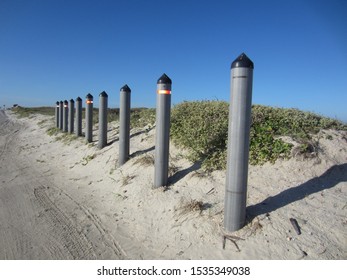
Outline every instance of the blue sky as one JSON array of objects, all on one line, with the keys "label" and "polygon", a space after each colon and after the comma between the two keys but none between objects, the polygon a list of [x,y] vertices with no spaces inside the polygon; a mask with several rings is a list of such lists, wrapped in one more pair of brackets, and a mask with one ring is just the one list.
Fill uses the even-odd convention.
[{"label": "blue sky", "polygon": [[106,91],[109,95],[109,107],[119,107],[119,89],[126,83],[132,90],[132,106],[154,107],[156,98],[156,81],[165,72],[172,80],[172,103],[176,104],[185,100],[206,100],[215,99],[229,101],[230,89],[230,64],[243,51],[254,61],[253,103],[281,107],[292,107],[310,111],[347,121],[347,0],[292,0],[288,1],[252,0],[113,0],[0,0],[0,104],[9,106],[16,103],[26,106],[52,105],[58,100],[85,97],[87,93],[92,93],[97,107],[99,92]]}]

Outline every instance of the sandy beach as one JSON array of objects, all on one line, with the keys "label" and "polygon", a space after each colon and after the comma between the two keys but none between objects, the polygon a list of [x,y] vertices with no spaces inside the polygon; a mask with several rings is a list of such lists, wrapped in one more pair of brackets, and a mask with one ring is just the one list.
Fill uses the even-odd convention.
[{"label": "sandy beach", "polygon": [[[333,130],[321,131],[316,138],[320,148],[317,156],[310,158],[295,157],[289,160],[278,160],[273,164],[268,163],[262,166],[249,166],[247,209],[247,223],[244,228],[229,235],[224,244],[223,220],[225,171],[216,171],[206,175],[197,165],[185,159],[185,152],[170,143],[170,185],[166,188],[153,189],[155,128],[148,127],[131,130],[130,153],[132,158],[124,165],[118,168],[118,144],[119,126],[117,122],[108,123],[108,145],[101,150],[97,148],[97,127],[94,127],[94,142],[87,145],[84,138],[76,138],[61,132],[51,136],[46,131],[54,125],[54,118],[41,115],[18,119],[13,112],[0,110],[0,259],[271,259],[289,260],[306,259],[347,259],[347,133]],[[290,221],[291,217],[296,220],[302,234],[297,233]]]}]

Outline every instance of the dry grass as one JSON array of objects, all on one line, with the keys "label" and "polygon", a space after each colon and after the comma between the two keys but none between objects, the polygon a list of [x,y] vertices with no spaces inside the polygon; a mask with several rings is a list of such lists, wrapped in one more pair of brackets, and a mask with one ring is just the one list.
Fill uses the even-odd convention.
[{"label": "dry grass", "polygon": [[192,199],[188,201],[182,201],[180,206],[175,210],[178,211],[180,216],[186,215],[192,212],[199,212],[200,215],[202,211],[206,209],[206,204],[201,201],[195,200],[196,199]]},{"label": "dry grass", "polygon": [[136,176],[134,175],[124,175],[120,169],[120,172],[122,176],[122,182],[121,186],[123,187],[129,184]]},{"label": "dry grass", "polygon": [[152,155],[145,155],[140,157],[134,161],[134,164],[138,164],[142,166],[150,166],[154,165],[154,156]]}]

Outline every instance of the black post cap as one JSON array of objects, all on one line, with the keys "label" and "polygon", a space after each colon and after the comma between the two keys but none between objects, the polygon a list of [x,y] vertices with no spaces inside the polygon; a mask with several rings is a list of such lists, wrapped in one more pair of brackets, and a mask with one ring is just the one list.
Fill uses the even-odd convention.
[{"label": "black post cap", "polygon": [[72,99],[69,101],[72,103],[74,103],[74,100]]},{"label": "black post cap", "polygon": [[93,100],[93,96],[89,93],[86,95],[86,99]]},{"label": "black post cap", "polygon": [[249,68],[254,69],[254,65],[252,61],[249,59],[245,53],[243,53],[239,56],[232,62],[231,67],[232,68]]},{"label": "black post cap", "polygon": [[68,101],[66,100],[65,99],[64,104],[68,104]]},{"label": "black post cap", "polygon": [[108,97],[107,93],[104,91],[100,93],[99,96],[100,97]]},{"label": "black post cap", "polygon": [[120,90],[120,91],[124,91],[130,93],[131,91],[131,90],[127,84],[125,84]]},{"label": "black post cap", "polygon": [[170,78],[164,73],[159,79],[158,78],[157,84],[172,84],[172,82]]},{"label": "black post cap", "polygon": [[63,104],[63,101],[58,102],[61,104]]},{"label": "black post cap", "polygon": [[58,101],[57,100],[56,105],[59,105],[61,103]]},{"label": "black post cap", "polygon": [[78,98],[77,96],[76,101],[82,101],[82,100],[79,96]]}]

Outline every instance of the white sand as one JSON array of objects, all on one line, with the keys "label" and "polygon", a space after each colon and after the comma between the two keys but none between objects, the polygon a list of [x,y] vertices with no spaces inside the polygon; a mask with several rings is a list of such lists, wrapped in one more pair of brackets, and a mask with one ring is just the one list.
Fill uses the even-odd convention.
[{"label": "white sand", "polygon": [[[45,131],[53,126],[54,118],[40,115],[31,118],[17,119],[11,113],[10,119],[22,128],[16,134],[15,144],[8,149],[13,149],[13,156],[23,159],[41,177],[35,179],[43,184],[36,188],[35,199],[41,201],[41,208],[57,207],[73,230],[76,236],[71,243],[82,244],[83,252],[68,254],[61,248],[61,254],[32,254],[29,247],[16,252],[7,248],[7,253],[0,254],[0,258],[94,258],[103,259],[116,258],[139,259],[347,259],[347,136],[346,132],[324,131],[319,134],[319,156],[311,159],[297,158],[259,166],[250,166],[248,190],[248,223],[244,228],[232,234],[236,243],[227,239],[224,250],[222,232],[225,178],[225,171],[220,171],[207,175],[183,157],[185,152],[170,145],[170,170],[174,175],[170,177],[171,185],[167,188],[152,189],[154,166],[149,162],[153,159],[155,130],[132,130],[130,153],[134,155],[126,164],[118,169],[118,123],[109,124],[108,142],[114,142],[100,151],[97,147],[97,142],[86,144],[84,138],[72,139],[67,143],[56,139],[66,134],[50,136]],[[6,185],[13,177],[13,171],[8,174],[1,173],[0,184]],[[301,235],[297,234],[290,222],[289,218],[296,218],[301,230]],[[0,245],[12,247],[19,241],[5,242],[0,240]],[[41,220],[37,217],[28,228]],[[93,140],[97,140],[97,132],[95,128]],[[54,206],[49,207],[45,195]],[[46,214],[39,209],[36,216]],[[333,140],[327,139],[326,135],[331,135]],[[19,172],[16,176],[25,176]]]}]

